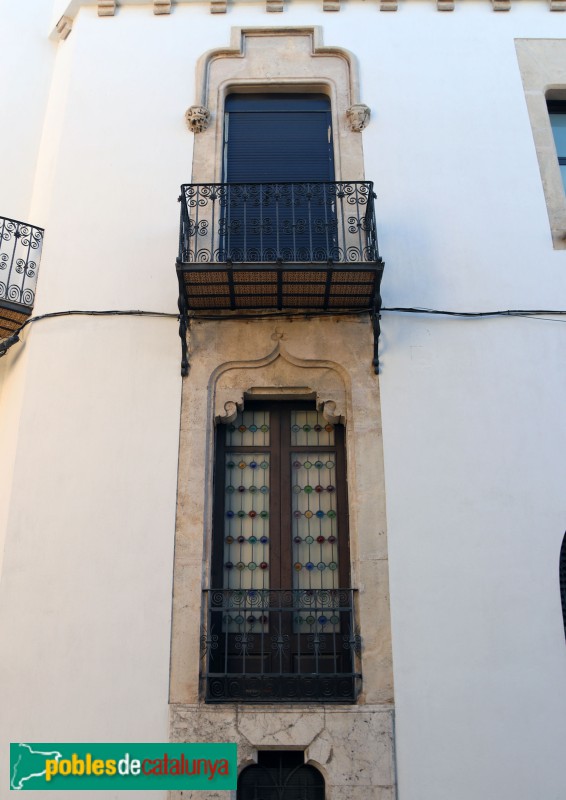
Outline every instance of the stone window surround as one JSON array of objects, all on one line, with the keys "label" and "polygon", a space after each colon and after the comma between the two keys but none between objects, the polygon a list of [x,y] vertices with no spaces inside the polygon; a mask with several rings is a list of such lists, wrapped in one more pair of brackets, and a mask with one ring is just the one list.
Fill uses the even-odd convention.
[{"label": "stone window surround", "polygon": [[555,99],[566,100],[566,39],[515,39],[515,45],[525,96],[546,202],[554,249],[566,249],[566,197],[560,172],[552,130],[547,108],[547,100]]},{"label": "stone window surround", "polygon": [[[172,741],[237,741],[239,749],[239,769],[257,761],[257,751],[262,748],[305,749],[305,762],[315,765],[325,776],[327,800],[339,800],[352,785],[364,800],[393,800],[395,789],[393,761],[393,692],[384,478],[378,377],[371,370],[372,342],[370,318],[356,316],[284,320],[261,319],[246,321],[227,318],[220,321],[194,319],[191,323],[191,372],[183,384],[179,461],[170,672],[170,735]],[[232,420],[248,398],[272,400],[312,399],[330,422],[345,423],[352,586],[358,589],[357,612],[362,639],[363,687],[357,706],[299,705],[205,704],[199,694],[199,666],[205,666],[196,646],[203,628],[202,588],[208,587],[211,550],[215,424]],[[231,46],[205,54],[198,63],[192,181],[204,183],[221,180],[224,98],[231,92],[323,91],[330,97],[333,119],[336,179],[361,180],[364,174],[361,130],[367,122],[369,110],[359,103],[357,70],[354,56],[339,48],[323,47],[320,28],[232,29]],[[359,746],[367,740],[368,724],[374,733],[368,765],[360,768]],[[340,758],[333,747],[338,740],[349,743]],[[310,721],[316,720],[318,733],[310,732]],[[356,749],[356,760],[348,750],[350,744]]]},{"label": "stone window surround", "polygon": [[[185,410],[182,415],[179,472],[177,539],[174,576],[178,601],[182,566],[179,562],[180,547],[190,532],[191,548],[199,541],[198,572],[192,574],[201,589],[207,586],[212,524],[212,475],[209,457],[196,477],[189,468],[188,453],[214,453],[214,426],[220,421],[232,421],[246,396],[269,399],[317,398],[317,406],[333,422],[346,422],[346,405],[352,401],[353,386],[368,382],[363,340],[350,342],[350,351],[330,334],[317,359],[304,361],[300,349],[293,358],[287,354],[283,333],[273,334],[276,350],[257,361],[235,360],[232,339],[238,340],[238,328],[251,323],[224,320],[211,326],[225,342],[211,355],[207,339],[200,344],[195,332],[210,323],[191,324],[191,373],[183,388],[183,408],[190,404],[191,430],[184,434]],[[360,133],[351,127],[348,110],[357,103],[359,81],[354,56],[341,48],[323,46],[320,27],[293,28],[232,28],[231,47],[208,51],[198,61],[196,81],[200,107],[210,108],[211,124],[194,136],[193,182],[209,182],[220,177],[223,148],[223,103],[227,94],[235,90],[257,91],[262,88],[296,91],[298,86],[317,91],[326,86],[331,98],[335,144],[336,177],[339,181],[342,171],[350,181],[364,178],[363,154]],[[198,702],[198,685],[187,675],[198,676],[198,662],[188,658],[192,644],[200,635],[200,615],[189,636],[174,597],[172,644],[171,681],[171,702]],[[373,649],[386,654],[381,666],[385,671],[368,697],[370,702],[392,701],[388,593],[386,589],[386,605],[380,618],[388,621],[379,634],[385,646],[376,643]],[[354,427],[346,427],[346,456],[348,464],[352,581],[360,580],[355,568],[356,504],[352,505],[352,487],[357,487],[354,451]],[[381,425],[378,380],[373,375],[371,392],[361,404],[372,408],[372,429]],[[195,488],[185,503],[195,505],[195,493],[205,499],[198,509],[198,525],[188,524],[184,511],[187,481]],[[287,368],[264,374],[258,368],[265,360],[279,367],[286,360],[298,367],[309,364],[309,380]],[[381,436],[373,444],[380,461],[375,492],[384,498]],[[356,317],[352,328],[343,323],[341,339],[371,323]],[[233,381],[224,389],[219,364],[229,361]],[[201,607],[201,598],[190,591],[179,608]],[[386,543],[384,500],[377,518]],[[245,356],[253,347],[253,343],[242,342],[238,353]],[[338,330],[332,318],[319,320],[318,327],[327,324]],[[195,417],[195,386],[198,390],[200,414]],[[380,561],[388,558],[386,548],[378,547]],[[372,528],[375,511],[369,513],[365,526]],[[199,370],[207,365],[210,371],[198,381]],[[305,321],[295,321],[294,330],[310,324]],[[360,371],[360,377],[350,384],[351,374]],[[207,396],[208,408],[202,407],[202,397]],[[356,369],[349,367],[355,352]],[[334,355],[342,353],[337,363]]]},{"label": "stone window surround", "polygon": [[[385,499],[378,377],[370,370],[368,356],[372,348],[370,319],[349,317],[302,320],[193,320],[191,374],[183,383],[174,572],[170,688],[170,736],[172,741],[236,741],[239,749],[239,769],[256,762],[258,749],[304,749],[306,762],[315,765],[325,777],[328,800],[339,800],[355,786],[355,796],[369,800],[393,800],[395,792],[393,758],[393,685],[391,653]],[[254,704],[205,704],[199,694],[199,665],[203,663],[198,648],[203,616],[201,588],[208,586],[212,525],[215,424],[233,419],[248,399],[313,399],[328,421],[345,423],[351,553],[352,585],[358,589],[358,616],[362,640],[363,688],[357,705]],[[180,800],[182,794],[172,793],[170,797]]]},{"label": "stone window surround", "polygon": [[[208,587],[211,554],[215,426],[220,422],[231,422],[248,399],[315,399],[317,408],[329,422],[345,424],[352,586],[359,589],[358,616],[362,637],[363,687],[360,703],[392,703],[392,682],[385,499],[378,378],[373,374],[364,350],[372,349],[370,319],[345,317],[280,322],[274,332],[274,320],[267,319],[244,322],[230,319],[219,321],[194,320],[191,341],[193,350],[190,376],[183,382],[174,574],[170,703],[199,703],[199,656],[194,644],[200,639],[203,615],[201,589]],[[241,351],[253,357],[240,360]],[[373,661],[363,662],[366,653]]]}]

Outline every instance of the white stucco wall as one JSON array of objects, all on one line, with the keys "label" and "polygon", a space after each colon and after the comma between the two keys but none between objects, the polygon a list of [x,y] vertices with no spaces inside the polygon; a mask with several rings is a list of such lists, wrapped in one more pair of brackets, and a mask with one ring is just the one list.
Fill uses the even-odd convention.
[{"label": "white stucco wall", "polygon": [[[78,12],[70,38],[58,45],[46,116],[39,110],[47,95],[46,53],[56,46],[43,39],[31,48],[21,90],[35,98],[26,132],[26,166],[10,164],[1,186],[17,216],[30,208],[47,230],[35,311],[42,312],[74,308],[176,311],[175,259],[179,184],[191,176],[192,138],[182,122],[185,109],[194,102],[195,62],[204,51],[229,44],[232,25],[322,25],[325,44],[349,48],[360,61],[361,100],[372,108],[372,120],[363,135],[367,179],[376,181],[379,242],[386,266],[383,288],[384,304],[471,311],[566,306],[566,252],[554,251],[513,39],[566,37],[566,14],[549,13],[545,3],[521,1],[508,14],[494,13],[489,2],[465,2],[452,13],[439,13],[432,2],[403,2],[397,13],[380,13],[376,4],[346,3],[336,15],[296,0],[281,14],[265,14],[263,4],[234,4],[226,15],[210,15],[208,4],[177,5],[170,16],[154,17],[148,7],[119,9],[115,17],[99,19],[93,7]],[[558,589],[558,554],[564,529],[566,330],[563,323],[511,318],[464,320],[383,313],[381,388],[392,608],[399,800],[534,800],[562,800],[566,778],[561,745],[566,735],[565,650]],[[174,319],[72,317],[36,323],[18,360],[2,384],[0,418],[20,420],[10,456],[14,469],[4,513],[8,532],[0,591],[1,741],[162,740],[166,739],[169,636],[180,390],[180,351]],[[13,131],[2,127],[2,149],[11,148]],[[5,774],[8,753],[2,744],[0,771]],[[20,5],[3,3],[2,16]]]}]

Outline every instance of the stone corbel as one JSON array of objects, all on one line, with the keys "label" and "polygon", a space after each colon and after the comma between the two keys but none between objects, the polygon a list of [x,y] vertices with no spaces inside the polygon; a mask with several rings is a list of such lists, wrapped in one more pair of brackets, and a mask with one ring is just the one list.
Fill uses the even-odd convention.
[{"label": "stone corbel", "polygon": [[368,106],[364,104],[359,103],[351,106],[347,109],[346,114],[349,122],[350,128],[353,132],[361,132],[368,124],[370,117],[370,110]]},{"label": "stone corbel", "polygon": [[266,0],[266,12],[283,12],[284,6],[283,0]]},{"label": "stone corbel", "polygon": [[455,3],[454,0],[437,0],[437,11],[453,11],[455,7]]},{"label": "stone corbel", "polygon": [[153,11],[154,15],[167,15],[171,13],[171,8],[172,4],[171,0],[154,0]]},{"label": "stone corbel", "polygon": [[187,126],[191,132],[195,134],[203,132],[207,130],[210,120],[210,111],[205,106],[193,105],[185,112],[185,119]]},{"label": "stone corbel", "polygon": [[227,0],[211,0],[210,9],[210,13],[227,13]]},{"label": "stone corbel", "polygon": [[239,393],[239,399],[235,400],[225,400],[222,410],[219,406],[218,400],[223,401],[217,397],[215,419],[216,423],[225,424],[229,424],[235,420],[239,412],[244,408],[243,391]]},{"label": "stone corbel", "polygon": [[398,5],[397,0],[380,0],[380,11],[397,11]]},{"label": "stone corbel", "polygon": [[98,17],[109,16],[114,16],[116,9],[116,4],[115,0],[98,0]]},{"label": "stone corbel", "polygon": [[340,0],[323,0],[323,11],[333,12],[340,11]]},{"label": "stone corbel", "polygon": [[492,6],[494,11],[509,11],[511,8],[511,0],[492,0]]},{"label": "stone corbel", "polygon": [[334,425],[339,424],[343,424],[345,420],[345,413],[341,413],[337,406],[337,402],[332,400],[323,401],[321,402],[317,400],[317,410],[322,413],[324,419],[329,423]]},{"label": "stone corbel", "polygon": [[562,11],[562,12],[566,11],[566,0],[550,0],[550,5],[549,7],[551,11]]},{"label": "stone corbel", "polygon": [[64,41],[69,35],[72,29],[73,21],[71,17],[66,16],[62,16],[56,24],[56,28],[57,36],[59,40]]}]

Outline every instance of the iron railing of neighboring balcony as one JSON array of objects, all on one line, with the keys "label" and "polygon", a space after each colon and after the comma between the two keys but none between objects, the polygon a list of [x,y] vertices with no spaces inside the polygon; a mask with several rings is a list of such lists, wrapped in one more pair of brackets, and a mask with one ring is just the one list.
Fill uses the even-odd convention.
[{"label": "iron railing of neighboring balcony", "polygon": [[297,702],[354,703],[361,688],[360,637],[357,629],[353,589],[306,590],[256,589],[204,590],[205,617],[201,642],[202,680],[206,702],[214,703],[238,702],[261,703]]},{"label": "iron railing of neighboring balcony", "polygon": [[44,230],[30,224],[8,218],[0,217],[0,339],[9,335],[19,328],[31,313],[35,298],[35,290],[43,240]]}]

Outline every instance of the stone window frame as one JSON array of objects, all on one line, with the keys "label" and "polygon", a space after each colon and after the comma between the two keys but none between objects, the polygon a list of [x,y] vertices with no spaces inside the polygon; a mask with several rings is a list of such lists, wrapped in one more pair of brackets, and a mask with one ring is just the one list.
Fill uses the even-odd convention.
[{"label": "stone window frame", "polygon": [[566,249],[566,196],[559,167],[554,139],[547,106],[547,100],[566,100],[566,39],[515,39],[515,45],[536,152],[538,160],[551,231],[553,246],[556,250]]},{"label": "stone window frame", "polygon": [[331,105],[336,181],[364,181],[364,165],[361,132],[369,123],[370,109],[359,100],[360,85],[356,60],[350,52],[342,48],[323,45],[321,26],[306,26],[289,28],[232,28],[230,47],[210,50],[200,58],[197,65],[196,96],[198,104],[190,107],[185,116],[188,128],[195,134],[193,153],[192,183],[221,182],[224,139],[224,105],[226,97],[232,93],[323,93],[329,96]]},{"label": "stone window frame", "polygon": [[[377,377],[366,368],[371,362],[371,321],[343,319],[343,327],[350,331],[339,348],[324,335],[317,346],[305,339],[290,353],[284,342],[287,334],[276,329],[266,355],[246,357],[259,343],[253,340],[236,350],[243,323],[228,318],[216,323],[193,321],[191,328],[191,373],[183,385],[180,443],[171,646],[170,693],[173,720],[183,708],[204,702],[199,689],[199,666],[202,662],[195,644],[202,633],[202,589],[207,587],[211,557],[213,462],[215,427],[220,421],[232,421],[247,399],[313,399],[328,421],[345,423],[349,486],[348,493],[352,584],[365,590],[360,593],[358,617],[364,638],[363,651],[371,655],[374,666],[371,676],[366,670],[360,703],[383,704],[390,710],[393,697],[386,527],[379,385]],[[198,59],[196,105],[191,106],[184,117],[194,137],[192,183],[208,183],[221,181],[224,126],[224,101],[229,93],[323,92],[330,97],[333,128],[336,182],[364,180],[364,164],[361,132],[369,122],[370,110],[359,101],[359,80],[355,56],[342,48],[324,46],[319,26],[286,28],[232,28],[231,46],[210,51]],[[268,319],[254,323],[263,337],[273,325]],[[190,455],[204,453],[204,463],[190,463]],[[309,326],[328,325],[330,320],[312,321]],[[342,352],[342,363],[335,361],[336,352]],[[292,335],[288,321],[280,325]],[[365,498],[369,491],[373,499],[371,506]],[[359,357],[352,362],[351,353],[355,351]],[[368,357],[359,352],[368,347]]]}]

